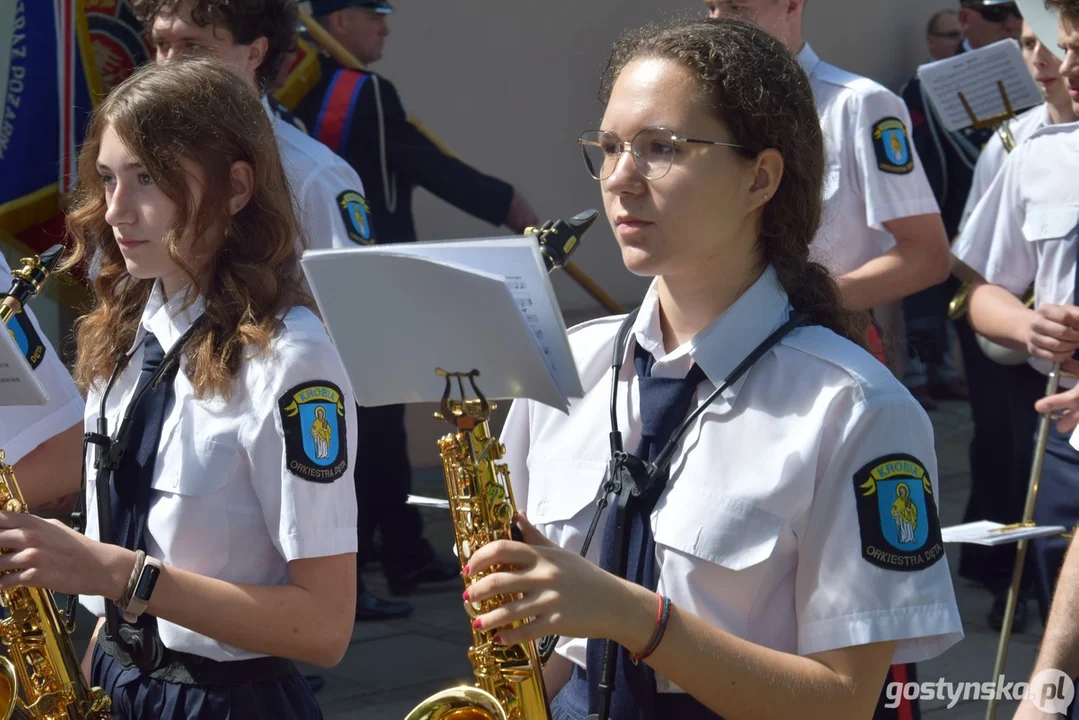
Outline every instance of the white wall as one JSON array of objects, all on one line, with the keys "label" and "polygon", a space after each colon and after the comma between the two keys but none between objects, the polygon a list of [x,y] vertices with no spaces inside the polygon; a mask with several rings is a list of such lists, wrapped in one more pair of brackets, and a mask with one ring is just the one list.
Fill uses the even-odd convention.
[{"label": "white wall", "polygon": [[[597,82],[611,44],[623,29],[677,13],[704,15],[703,5],[696,0],[547,0],[525,3],[508,0],[459,0],[455,2],[396,0],[386,55],[374,68],[395,82],[410,113],[421,119],[442,139],[475,167],[500,177],[522,189],[542,219],[571,215],[590,206],[601,210],[597,184],[585,173],[575,141],[581,132],[596,125],[603,111],[595,98]],[[810,0],[806,17],[806,37],[824,59],[898,89],[927,56],[924,46],[924,24],[935,10],[959,5],[953,0]],[[624,271],[609,228],[600,220],[575,258],[581,267],[624,304],[636,303],[648,282]],[[416,216],[421,239],[493,235],[498,231],[417,189]],[[555,284],[565,311],[572,317],[598,309],[568,277],[556,275]]]}]

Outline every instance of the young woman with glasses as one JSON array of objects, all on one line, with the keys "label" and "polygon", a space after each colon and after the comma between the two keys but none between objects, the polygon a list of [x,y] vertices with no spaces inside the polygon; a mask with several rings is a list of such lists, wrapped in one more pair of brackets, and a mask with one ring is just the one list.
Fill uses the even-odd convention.
[{"label": "young woman with glasses", "polygon": [[544,675],[556,720],[603,718],[867,718],[873,711],[889,664],[935,657],[963,637],[935,508],[937,485],[932,429],[924,412],[895,378],[851,339],[863,337],[865,317],[842,309],[834,280],[808,259],[808,247],[820,221],[824,158],[821,130],[806,76],[789,50],[752,24],[720,19],[631,31],[616,44],[603,81],[604,115],[598,129],[581,136],[587,169],[596,179],[625,264],[632,273],[655,278],[640,309],[629,316],[598,319],[572,329],[571,340],[586,394],[564,415],[530,400],[513,404],[503,434],[525,542],[493,542],[467,557],[465,598],[478,608],[477,627],[496,630],[503,645],[560,636]]}]

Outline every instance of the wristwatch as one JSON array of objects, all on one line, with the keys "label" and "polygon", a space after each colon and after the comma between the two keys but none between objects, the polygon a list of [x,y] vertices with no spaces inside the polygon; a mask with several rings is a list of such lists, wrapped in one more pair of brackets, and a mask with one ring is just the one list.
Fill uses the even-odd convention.
[{"label": "wristwatch", "polygon": [[130,599],[123,609],[124,620],[129,623],[134,623],[145,610],[149,603],[154,589],[162,571],[162,564],[159,560],[147,555],[140,573],[134,585]]}]

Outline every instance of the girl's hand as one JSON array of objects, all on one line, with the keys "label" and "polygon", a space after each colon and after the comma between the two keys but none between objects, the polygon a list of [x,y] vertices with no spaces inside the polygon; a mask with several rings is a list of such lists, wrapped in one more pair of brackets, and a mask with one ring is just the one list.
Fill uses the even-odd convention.
[{"label": "girl's hand", "polygon": [[126,588],[135,560],[134,552],[118,546],[101,543],[86,537],[56,520],[48,520],[26,513],[0,512],[0,573],[0,588],[5,589],[21,586],[43,588],[67,594],[96,595],[118,600]]},{"label": "girl's hand", "polygon": [[[656,601],[653,593],[610,574],[579,555],[556,546],[519,514],[517,523],[525,542],[499,541],[481,547],[470,559],[465,573],[466,577],[482,576],[467,587],[466,600],[480,602],[499,595],[520,595],[519,599],[513,600],[476,618],[477,628],[498,629],[498,641],[504,645],[514,645],[553,634],[579,638],[609,638],[635,649],[641,649],[648,642]],[[509,627],[513,622],[533,618],[518,628]]]}]

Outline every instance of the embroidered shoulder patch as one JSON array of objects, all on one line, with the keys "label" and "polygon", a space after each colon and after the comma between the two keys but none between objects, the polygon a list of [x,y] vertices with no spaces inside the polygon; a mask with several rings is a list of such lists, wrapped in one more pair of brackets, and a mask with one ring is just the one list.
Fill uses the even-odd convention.
[{"label": "embroidered shoulder patch", "polygon": [[348,469],[345,407],[340,388],[329,381],[316,381],[295,386],[279,399],[279,409],[286,449],[286,466],[289,471],[306,480],[328,484],[343,476]]},{"label": "embroidered shoulder patch", "polygon": [[914,171],[914,162],[911,146],[905,125],[899,118],[889,117],[883,119],[872,127],[873,141],[879,169],[884,172],[894,174],[908,174]]},{"label": "embroidered shoulder patch", "polygon": [[27,361],[32,369],[36,369],[45,357],[46,348],[29,317],[23,312],[19,312],[11,319],[7,327]]},{"label": "embroidered shoulder patch", "polygon": [[367,245],[374,244],[370,221],[370,208],[364,196],[355,191],[350,190],[339,194],[336,200],[349,238],[356,243]]},{"label": "embroidered shoulder patch", "polygon": [[930,478],[923,464],[915,457],[904,454],[893,454],[875,459],[861,468],[853,477],[853,489],[856,500],[863,559],[882,568],[901,571],[914,571],[928,568],[945,556],[940,527]]}]

